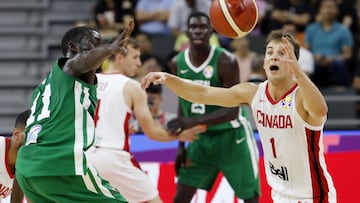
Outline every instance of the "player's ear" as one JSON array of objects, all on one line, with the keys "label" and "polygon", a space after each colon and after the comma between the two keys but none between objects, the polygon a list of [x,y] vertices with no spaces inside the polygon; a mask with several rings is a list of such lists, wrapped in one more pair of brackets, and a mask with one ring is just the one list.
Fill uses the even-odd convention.
[{"label": "player's ear", "polygon": [[13,139],[17,140],[16,141],[21,143],[22,145],[25,135],[25,131],[26,130],[22,129],[16,127],[13,129],[12,138]]}]

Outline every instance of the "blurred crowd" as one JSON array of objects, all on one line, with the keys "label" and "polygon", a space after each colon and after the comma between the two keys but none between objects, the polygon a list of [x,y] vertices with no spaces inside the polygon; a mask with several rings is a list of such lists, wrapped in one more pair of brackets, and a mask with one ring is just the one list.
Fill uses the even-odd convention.
[{"label": "blurred crowd", "polygon": [[[299,61],[304,70],[319,88],[353,88],[360,92],[360,55],[359,48],[360,32],[359,28],[360,22],[360,0],[255,0],[257,4],[259,13],[258,23],[252,32],[246,37],[235,39],[226,38],[214,32],[210,43],[215,46],[221,46],[234,53],[238,60],[241,82],[250,81],[261,81],[266,79],[262,70],[262,54],[250,48],[253,41],[267,35],[271,30],[280,28],[297,37],[301,45],[300,57]],[[139,69],[136,77],[140,78],[149,71],[159,70],[168,71],[167,63],[177,53],[188,47],[188,41],[185,32],[187,17],[193,11],[209,12],[211,0],[98,0],[94,8],[92,25],[101,30],[105,34],[118,33],[129,20],[133,18],[136,22],[134,37],[141,43],[142,65]],[[163,36],[172,37],[174,40],[171,50],[167,50],[166,57],[156,55],[156,49],[163,49],[161,40],[155,44],[152,38],[169,39]],[[106,69],[106,64],[102,67]]]}]

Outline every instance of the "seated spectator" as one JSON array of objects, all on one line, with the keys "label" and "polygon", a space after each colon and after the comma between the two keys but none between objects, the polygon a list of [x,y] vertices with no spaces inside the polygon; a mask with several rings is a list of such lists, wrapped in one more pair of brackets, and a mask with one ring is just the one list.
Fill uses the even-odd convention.
[{"label": "seated spectator", "polygon": [[169,11],[172,4],[175,0],[139,0],[137,4],[135,12],[136,20],[139,24],[139,31],[144,32],[148,34],[169,34],[171,33],[170,29],[167,25],[167,20],[169,16]]},{"label": "seated spectator", "polygon": [[[315,63],[314,61],[314,57],[311,51],[306,48],[302,46],[300,46],[299,53],[299,57],[298,62],[300,66],[308,76],[311,76],[313,74],[314,70]],[[283,25],[282,29],[287,33],[293,36],[295,39],[297,35],[298,35],[296,26],[295,25],[290,23],[287,23]]]},{"label": "seated spectator", "polygon": [[252,62],[252,66],[251,72],[248,79],[248,82],[253,82],[257,84],[262,82],[266,80],[266,76],[265,71],[263,67],[264,63],[264,56],[262,55],[258,55],[258,54],[253,58]]},{"label": "seated spectator", "polygon": [[296,25],[298,31],[301,33],[304,31],[306,25],[311,22],[312,16],[310,5],[307,0],[275,0],[272,9],[268,13],[264,20],[267,22],[262,23],[264,35],[275,29],[281,29],[284,23],[292,23]]},{"label": "seated spectator", "polygon": [[160,57],[153,53],[153,49],[152,36],[148,34],[143,32],[139,32],[135,37],[136,41],[140,44],[141,58],[142,66],[138,69],[134,78],[134,79],[139,80],[144,76],[150,71],[163,71],[165,66],[164,62],[160,59]]},{"label": "seated spectator", "polygon": [[[122,30],[128,23],[131,19],[135,19],[135,11],[137,3],[138,0],[115,0],[114,6],[115,8],[115,12],[114,16],[117,29],[120,30],[118,29]],[[134,34],[134,35],[138,33],[138,23],[135,23],[134,31],[131,33]]]},{"label": "seated spectator", "polygon": [[252,51],[250,48],[249,44],[250,42],[247,36],[244,36],[244,37],[233,39],[231,43],[230,44],[231,49],[232,47],[233,53],[237,59],[239,70],[239,74],[240,82],[244,82],[248,81],[252,70],[252,62],[256,56],[256,52]]},{"label": "seated spectator", "polygon": [[[107,38],[110,39],[116,36],[128,23],[131,19],[135,19],[135,8],[138,0],[97,0],[97,1],[94,7],[94,16],[95,26],[99,29],[101,33],[103,38]],[[138,23],[135,23],[134,31],[131,33],[135,35],[138,31]]]},{"label": "seated spectator", "polygon": [[97,1],[94,7],[94,20],[96,23],[96,27],[100,30],[111,29],[115,29],[115,16],[114,18],[115,13],[115,9],[114,0],[97,0]]},{"label": "seated spectator", "polygon": [[322,0],[320,4],[319,13],[321,21],[312,23],[306,27],[304,46],[310,50],[314,54],[315,64],[315,70],[312,79],[314,83],[320,87],[332,87],[336,86],[349,87],[351,81],[348,68],[347,63],[352,57],[353,38],[349,29],[337,21],[338,9],[335,0]]}]

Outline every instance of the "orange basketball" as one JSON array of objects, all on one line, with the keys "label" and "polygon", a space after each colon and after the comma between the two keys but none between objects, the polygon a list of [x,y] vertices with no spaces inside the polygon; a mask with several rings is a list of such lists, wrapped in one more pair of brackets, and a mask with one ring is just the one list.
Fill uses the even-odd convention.
[{"label": "orange basketball", "polygon": [[210,11],[210,20],[214,29],[220,34],[227,37],[232,38],[239,38],[244,36],[251,32],[255,26],[257,22],[258,18],[258,9],[255,0],[213,0],[211,4]]}]

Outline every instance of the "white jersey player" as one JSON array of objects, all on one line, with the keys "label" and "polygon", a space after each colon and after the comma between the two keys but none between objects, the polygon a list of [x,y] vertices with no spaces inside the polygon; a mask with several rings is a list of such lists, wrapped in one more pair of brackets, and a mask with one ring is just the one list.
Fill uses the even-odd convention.
[{"label": "white jersey player", "polygon": [[272,200],[277,203],[313,203],[317,202],[336,203],[336,192],[331,177],[328,173],[324,157],[323,146],[323,129],[328,110],[326,102],[322,94],[301,68],[297,60],[299,56],[299,44],[291,35],[280,30],[274,30],[269,35],[266,41],[266,48],[263,67],[268,80],[260,84],[248,83],[241,83],[229,88],[220,88],[206,86],[182,79],[170,74],[160,72],[150,73],[141,80],[143,88],[148,87],[150,83],[160,83],[164,84],[177,95],[191,102],[229,107],[233,107],[243,104],[251,105],[255,121],[257,125],[264,152],[264,158],[267,181],[272,189]]},{"label": "white jersey player", "polygon": [[23,194],[21,190],[18,185],[19,184],[14,184],[15,176],[15,166],[17,154],[19,148],[23,143],[25,135],[25,131],[26,121],[30,114],[30,109],[19,114],[16,119],[15,123],[15,127],[11,137],[6,137],[0,136],[0,196],[0,201],[5,198],[12,194],[12,202],[22,202],[23,198]]},{"label": "white jersey player", "polygon": [[138,82],[126,76],[134,76],[136,70],[141,65],[140,58],[140,51],[137,42],[131,39],[127,48],[127,52],[124,56],[120,54],[110,57],[110,66],[106,73],[102,74],[97,74],[98,84],[97,92],[98,100],[98,104],[94,120],[96,124],[94,147],[87,152],[88,159],[97,169],[101,175],[103,177],[110,181],[111,185],[117,188],[120,192],[130,203],[147,202],[162,202],[158,194],[158,190],[144,171],[141,170],[140,166],[131,153],[130,149],[129,124],[130,119],[133,114],[146,135],[151,139],[162,141],[170,141],[178,139],[191,141],[196,134],[204,130],[200,127],[196,127],[180,134],[179,137],[170,135],[169,136],[168,132],[155,122],[149,110],[146,93],[140,86]]},{"label": "white jersey player", "polygon": [[324,198],[325,202],[329,202],[329,200],[335,200],[335,191],[332,180],[327,170],[324,158],[322,137],[323,131],[322,132],[323,125],[317,126],[313,126],[305,122],[296,110],[296,93],[299,88],[295,85],[276,103],[269,95],[267,87],[268,82],[262,82],[259,86],[251,105],[264,152],[264,162],[266,175],[268,184],[273,188],[272,195],[275,202],[283,202],[278,196],[286,196],[290,198],[298,196],[305,197],[302,199],[295,199],[296,201],[305,202],[311,202],[313,197],[316,199]]},{"label": "white jersey player", "polygon": [[8,163],[9,163],[8,154],[8,150],[10,146],[10,139],[5,137],[0,136],[0,163],[2,163],[0,166],[0,199],[5,198],[11,194],[14,178],[15,174],[14,173],[11,169]]}]

